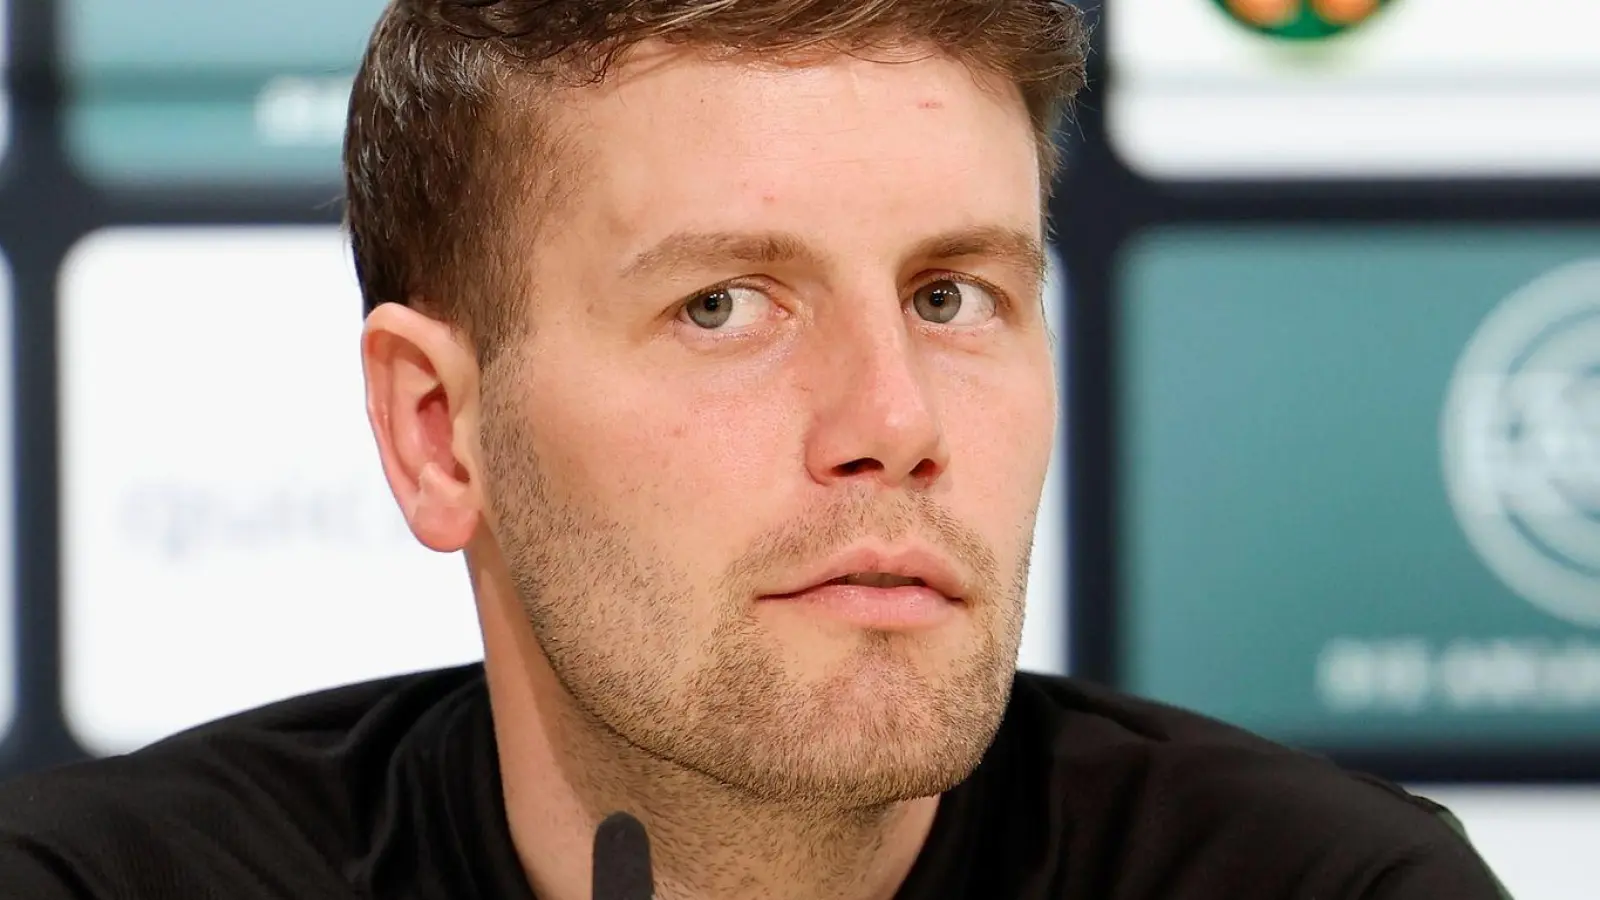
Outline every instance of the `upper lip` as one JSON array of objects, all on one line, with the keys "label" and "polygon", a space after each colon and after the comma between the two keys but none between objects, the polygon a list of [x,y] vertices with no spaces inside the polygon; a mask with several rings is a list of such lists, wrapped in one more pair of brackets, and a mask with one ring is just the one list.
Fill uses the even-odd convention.
[{"label": "upper lip", "polygon": [[892,548],[855,546],[836,555],[814,569],[808,571],[784,589],[767,595],[778,597],[794,595],[850,575],[879,573],[915,579],[948,598],[958,600],[965,596],[965,585],[955,567],[942,555],[926,547],[911,545]]}]

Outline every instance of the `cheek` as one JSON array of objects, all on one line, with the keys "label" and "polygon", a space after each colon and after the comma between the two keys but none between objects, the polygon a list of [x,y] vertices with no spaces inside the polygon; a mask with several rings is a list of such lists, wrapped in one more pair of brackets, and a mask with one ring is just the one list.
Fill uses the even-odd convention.
[{"label": "cheek", "polygon": [[1048,354],[1026,354],[1003,364],[986,361],[954,360],[943,367],[947,387],[942,419],[951,451],[952,466],[963,470],[959,481],[971,485],[984,503],[1005,502],[991,506],[993,516],[1007,516],[1011,521],[996,524],[1007,525],[1037,502],[1053,448],[1057,411],[1053,369]]},{"label": "cheek", "polygon": [[710,510],[723,498],[739,498],[748,505],[749,491],[778,482],[792,475],[785,467],[798,465],[798,440],[793,436],[800,417],[798,407],[786,397],[787,388],[756,386],[759,382],[730,379],[730,383],[753,385],[734,389],[689,387],[676,392],[672,403],[652,411],[633,431],[652,446],[649,451],[656,477],[672,494],[689,498],[686,508],[707,508],[707,515],[724,514],[729,510]]},{"label": "cheek", "polygon": [[[767,373],[726,370],[707,376],[655,375],[647,379],[593,371],[584,378],[547,382],[535,419],[551,423],[548,455],[561,463],[550,467],[553,477],[566,477],[566,492],[601,507],[606,517],[643,536],[664,541],[690,534],[709,552],[738,548],[738,539],[750,537],[738,525],[753,518],[763,492],[789,475],[785,467],[798,465],[798,405],[790,392]],[[758,523],[751,521],[748,532],[760,531]],[[585,387],[581,395],[572,391],[576,384]]]}]

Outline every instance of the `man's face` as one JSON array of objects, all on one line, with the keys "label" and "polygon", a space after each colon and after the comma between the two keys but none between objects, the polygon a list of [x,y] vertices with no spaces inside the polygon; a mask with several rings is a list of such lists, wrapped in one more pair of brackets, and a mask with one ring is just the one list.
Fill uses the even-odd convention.
[{"label": "man's face", "polygon": [[[939,56],[887,64],[842,57],[789,67],[712,60],[649,48],[604,84],[564,94],[556,124],[582,181],[525,250],[534,293],[526,299],[529,333],[484,373],[484,440],[490,520],[543,652],[575,703],[634,746],[765,798],[859,807],[937,793],[965,777],[989,743],[1003,710],[1019,644],[1030,540],[1054,432],[1055,400],[1050,345],[1039,302],[1040,193],[1031,124],[1017,91]],[[926,586],[808,588],[842,573],[840,568],[920,578]]]}]

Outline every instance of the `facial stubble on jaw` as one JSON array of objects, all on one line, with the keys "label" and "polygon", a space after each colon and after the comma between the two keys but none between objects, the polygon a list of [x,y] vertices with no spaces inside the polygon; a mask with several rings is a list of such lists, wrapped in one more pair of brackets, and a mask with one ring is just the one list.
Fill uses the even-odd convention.
[{"label": "facial stubble on jaw", "polygon": [[[625,526],[561,493],[533,454],[514,411],[485,408],[485,447],[502,548],[534,635],[562,687],[583,714],[635,749],[743,793],[750,801],[843,810],[872,808],[945,791],[969,774],[992,739],[1009,694],[1020,636],[1027,553],[1009,585],[999,579],[994,554],[969,529],[929,502],[906,497],[892,503],[858,496],[758,541],[726,571],[714,593],[724,600],[709,636],[698,642],[685,612],[694,606],[690,580],[659,552],[643,547]],[[748,598],[759,577],[794,570],[867,535],[891,541],[913,532],[958,558],[982,588],[968,599],[971,646],[932,667],[916,636],[864,632],[838,670],[808,684],[796,684],[769,632],[757,626]]]}]

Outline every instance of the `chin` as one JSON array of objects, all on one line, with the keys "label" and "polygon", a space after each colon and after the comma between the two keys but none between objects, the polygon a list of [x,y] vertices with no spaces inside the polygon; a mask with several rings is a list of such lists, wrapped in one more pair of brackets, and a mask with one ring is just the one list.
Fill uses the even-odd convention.
[{"label": "chin", "polygon": [[695,712],[685,720],[659,722],[654,744],[663,754],[763,802],[806,805],[834,812],[875,807],[942,793],[967,777],[987,750],[1002,717],[1014,665],[1002,659],[1003,640],[989,640],[967,628],[917,635],[807,629],[773,642],[771,633],[753,643],[723,645],[724,654],[686,694],[695,698]]},{"label": "chin", "polygon": [[[1003,703],[978,697],[968,686],[932,680],[938,676],[907,665],[880,660],[861,660],[850,671],[826,680],[810,693],[805,710],[795,718],[780,754],[789,758],[773,767],[786,770],[794,780],[787,788],[841,808],[862,808],[939,794],[964,780],[977,765],[998,727]],[[945,668],[942,676],[948,680],[951,669]]]},{"label": "chin", "polygon": [[828,731],[792,748],[796,752],[773,783],[789,798],[839,810],[862,810],[938,795],[956,786],[973,772],[988,745],[992,730],[930,728],[859,720],[837,722]]}]

